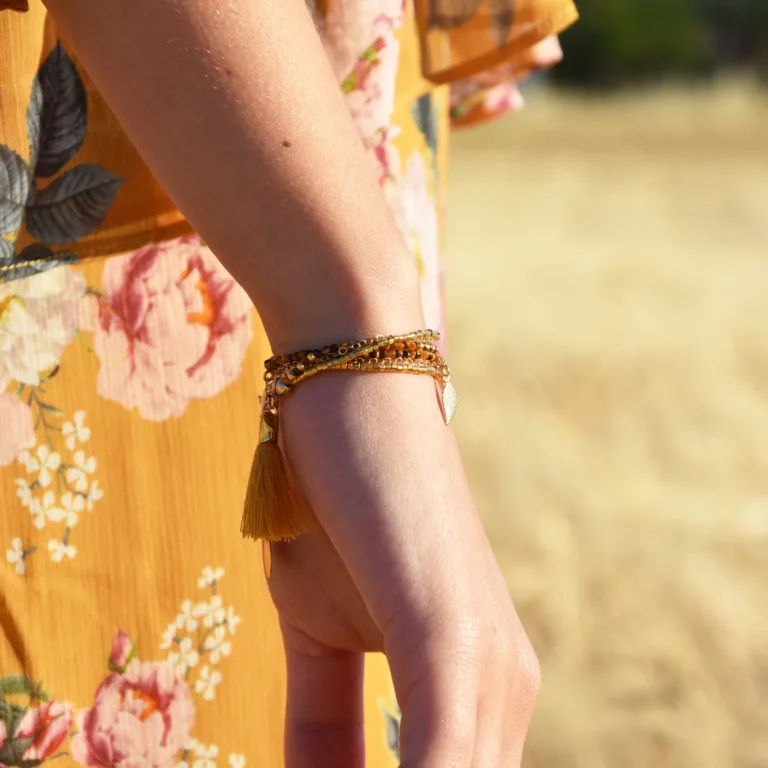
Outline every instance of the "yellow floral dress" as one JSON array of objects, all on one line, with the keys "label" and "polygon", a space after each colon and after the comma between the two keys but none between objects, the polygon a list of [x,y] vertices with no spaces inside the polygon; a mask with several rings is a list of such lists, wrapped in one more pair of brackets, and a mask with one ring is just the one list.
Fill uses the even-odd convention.
[{"label": "yellow floral dress", "polygon": [[[131,768],[280,766],[285,688],[281,639],[263,575],[260,549],[239,536],[239,519],[258,423],[254,409],[268,344],[248,297],[188,226],[140,159],[39,0],[0,0],[0,554],[0,766],[36,766],[67,755],[63,764]],[[312,11],[342,89],[396,219],[420,266],[427,321],[438,328],[443,316],[440,232],[450,116],[464,123],[506,109],[503,80],[529,47],[575,20],[570,0],[430,0],[327,0]],[[370,658],[366,686],[367,765],[376,768],[397,765],[399,715],[384,661]],[[445,86],[483,71],[490,71],[480,86]]]}]

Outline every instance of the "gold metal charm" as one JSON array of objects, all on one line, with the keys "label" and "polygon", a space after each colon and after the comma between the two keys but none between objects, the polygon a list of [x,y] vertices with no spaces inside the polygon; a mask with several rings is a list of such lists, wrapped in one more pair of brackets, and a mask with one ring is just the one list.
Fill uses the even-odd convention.
[{"label": "gold metal charm", "polygon": [[449,380],[444,385],[441,393],[440,404],[443,417],[446,425],[450,424],[456,413],[458,401],[458,397],[455,388]]}]

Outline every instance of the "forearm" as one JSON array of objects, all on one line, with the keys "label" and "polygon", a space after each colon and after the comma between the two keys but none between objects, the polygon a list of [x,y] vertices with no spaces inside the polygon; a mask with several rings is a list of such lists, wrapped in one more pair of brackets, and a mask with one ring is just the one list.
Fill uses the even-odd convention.
[{"label": "forearm", "polygon": [[47,0],[47,5],[141,153],[181,210],[254,300],[274,346],[297,346],[339,336],[404,330],[421,321],[416,270],[381,193],[303,0],[234,0],[221,4],[203,0]]}]

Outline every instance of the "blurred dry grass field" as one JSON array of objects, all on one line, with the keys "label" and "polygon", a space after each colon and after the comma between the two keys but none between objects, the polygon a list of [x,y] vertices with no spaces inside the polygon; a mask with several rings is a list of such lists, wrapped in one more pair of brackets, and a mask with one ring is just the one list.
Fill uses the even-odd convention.
[{"label": "blurred dry grass field", "polygon": [[526,768],[766,768],[768,764],[768,96],[744,85],[724,84],[709,92],[668,91],[591,100],[539,94],[521,116],[454,136],[448,207],[450,353],[462,402],[457,426],[477,500],[521,615],[543,661],[544,690],[527,751]]}]

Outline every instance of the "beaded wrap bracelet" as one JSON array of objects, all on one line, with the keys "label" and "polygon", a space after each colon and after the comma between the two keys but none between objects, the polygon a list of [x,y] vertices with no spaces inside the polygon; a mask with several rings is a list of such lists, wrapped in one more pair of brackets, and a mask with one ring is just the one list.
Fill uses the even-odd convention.
[{"label": "beaded wrap bracelet", "polygon": [[436,343],[440,337],[438,331],[422,330],[395,336],[379,336],[358,341],[336,344],[320,349],[275,356],[265,361],[265,390],[261,400],[260,434],[248,485],[240,531],[245,538],[269,541],[284,541],[293,539],[317,526],[317,520],[305,498],[297,479],[278,443],[280,418],[279,409],[281,400],[299,384],[316,375],[330,371],[397,372],[431,376],[438,383],[440,408],[446,425],[453,419],[457,406],[457,394],[451,382],[450,370]]}]

